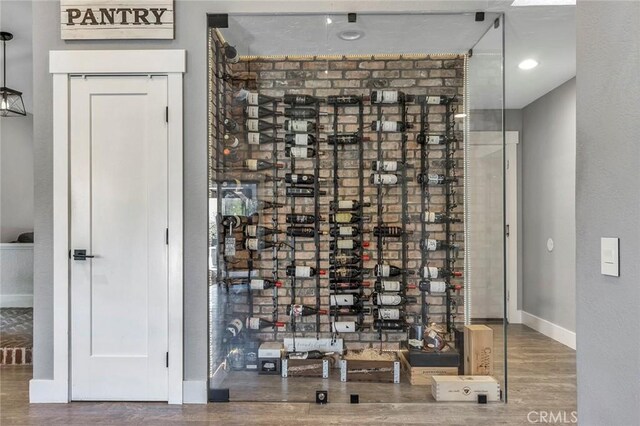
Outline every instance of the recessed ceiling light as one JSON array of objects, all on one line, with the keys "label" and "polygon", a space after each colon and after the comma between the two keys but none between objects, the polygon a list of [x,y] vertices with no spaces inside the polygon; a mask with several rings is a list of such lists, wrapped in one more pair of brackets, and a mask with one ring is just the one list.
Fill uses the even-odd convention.
[{"label": "recessed ceiling light", "polygon": [[347,30],[339,33],[338,32],[338,37],[346,41],[354,41],[359,39],[363,37],[364,36],[364,32],[363,31],[355,30]]},{"label": "recessed ceiling light", "polygon": [[521,6],[557,6],[576,5],[576,0],[514,0],[511,5],[516,7]]},{"label": "recessed ceiling light", "polygon": [[530,70],[538,66],[538,62],[536,60],[532,59],[526,59],[521,62],[518,66],[520,69],[525,70]]},{"label": "recessed ceiling light", "polygon": [[331,18],[329,17],[326,18],[326,23],[329,24],[331,24],[333,22]]}]

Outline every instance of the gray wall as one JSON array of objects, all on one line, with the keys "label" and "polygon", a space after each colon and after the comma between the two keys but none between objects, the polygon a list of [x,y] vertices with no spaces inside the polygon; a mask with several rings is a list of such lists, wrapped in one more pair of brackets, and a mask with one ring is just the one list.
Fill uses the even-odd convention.
[{"label": "gray wall", "polygon": [[187,49],[187,70],[184,81],[184,260],[184,343],[185,353],[184,380],[207,380],[207,244],[206,125],[207,98],[206,33],[206,12],[214,9],[213,2],[179,1],[175,2],[176,29],[175,40],[159,41],[125,41],[113,42],[83,41],[65,42],[60,40],[59,25],[59,1],[37,1],[33,3],[34,109],[35,196],[35,232],[37,236],[34,257],[34,379],[51,379],[53,372],[52,235],[52,79],[48,71],[48,54],[50,50],[85,49]]},{"label": "gray wall", "polygon": [[[640,307],[640,142],[640,2],[579,1],[577,12],[577,129],[576,214],[577,234],[577,371],[579,420],[581,425],[640,425],[640,322],[637,317]],[[607,277],[600,274],[600,237],[620,237],[620,277]]]},{"label": "gray wall", "polygon": [[[523,311],[575,332],[575,209],[576,119],[576,80],[573,78],[529,105],[523,109],[522,167],[523,177],[523,293]],[[553,238],[554,248],[552,252],[547,251],[547,238]]]}]

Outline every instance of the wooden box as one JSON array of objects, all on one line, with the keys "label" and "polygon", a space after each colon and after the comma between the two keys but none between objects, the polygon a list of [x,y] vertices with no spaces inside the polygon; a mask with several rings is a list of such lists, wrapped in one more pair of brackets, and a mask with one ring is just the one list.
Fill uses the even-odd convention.
[{"label": "wooden box", "polygon": [[486,395],[488,402],[500,401],[500,386],[498,381],[492,377],[486,376],[432,376],[432,394],[436,401],[458,401],[478,402],[478,395]]},{"label": "wooden box", "polygon": [[411,385],[420,386],[429,386],[432,384],[431,377],[439,375],[458,375],[458,367],[444,367],[412,366],[407,359],[407,353],[403,351],[400,354],[400,358],[402,369],[408,378]]},{"label": "wooden box", "polygon": [[329,378],[329,359],[283,359],[281,369],[283,378],[292,377],[314,377]]},{"label": "wooden box", "polygon": [[493,330],[485,325],[467,325],[464,329],[464,371],[465,375],[484,375],[489,376],[493,374],[494,355],[493,352]]},{"label": "wooden box", "polygon": [[384,361],[362,360],[340,360],[341,382],[353,381],[364,382],[377,382],[400,383],[400,361]]}]

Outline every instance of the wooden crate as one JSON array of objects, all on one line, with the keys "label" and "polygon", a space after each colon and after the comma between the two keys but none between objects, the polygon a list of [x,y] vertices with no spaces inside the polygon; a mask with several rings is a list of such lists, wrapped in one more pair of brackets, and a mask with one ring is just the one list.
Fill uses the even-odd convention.
[{"label": "wooden crate", "polygon": [[329,359],[282,359],[282,378],[293,377],[314,377],[329,378]]},{"label": "wooden crate", "polygon": [[467,325],[464,329],[464,371],[465,375],[482,375],[489,376],[493,374],[493,365],[494,361],[493,346],[493,330],[485,325]]},{"label": "wooden crate", "polygon": [[432,382],[432,376],[441,375],[450,375],[454,376],[458,374],[458,367],[414,367],[410,365],[405,352],[400,352],[400,360],[402,369],[411,385],[420,386],[431,386]]},{"label": "wooden crate", "polygon": [[487,376],[432,376],[432,394],[436,401],[459,401],[478,402],[478,395],[485,395],[489,402],[500,401],[500,384],[495,378]]},{"label": "wooden crate", "polygon": [[400,383],[400,361],[380,361],[358,360],[340,360],[341,374],[341,382],[351,381],[362,382],[375,382]]}]

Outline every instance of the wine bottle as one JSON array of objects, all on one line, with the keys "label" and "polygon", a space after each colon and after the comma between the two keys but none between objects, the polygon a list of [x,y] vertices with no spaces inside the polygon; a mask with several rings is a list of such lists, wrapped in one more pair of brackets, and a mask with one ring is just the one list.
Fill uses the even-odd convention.
[{"label": "wine bottle", "polygon": [[460,290],[463,286],[457,285],[448,284],[444,281],[432,281],[424,280],[419,283],[419,290],[426,292],[430,294],[438,294],[445,293],[448,289],[454,291]]},{"label": "wine bottle", "polygon": [[349,306],[360,305],[362,302],[361,298],[355,294],[331,294],[329,296],[330,302],[330,306]]},{"label": "wine bottle", "polygon": [[422,276],[423,278],[432,279],[440,278],[461,277],[463,272],[456,271],[452,271],[448,269],[442,268],[425,266],[423,267]]},{"label": "wine bottle", "polygon": [[329,288],[333,291],[354,290],[362,289],[363,287],[367,287],[371,284],[369,282],[359,281],[349,281],[347,282],[330,282]]},{"label": "wine bottle", "polygon": [[[316,180],[315,175],[311,174],[286,173],[284,179],[286,183],[293,184],[303,184],[303,185],[315,183]],[[319,179],[317,180],[320,182],[323,180]]]},{"label": "wine bottle", "polygon": [[272,110],[268,108],[261,106],[246,106],[244,110],[247,118],[251,119],[255,119],[282,115],[282,112]]},{"label": "wine bottle", "polygon": [[318,191],[317,195],[314,187],[306,187],[290,186],[285,189],[286,196],[291,197],[312,198],[318,195],[326,195],[326,191]]},{"label": "wine bottle", "polygon": [[[369,313],[369,308],[365,308],[361,305],[354,305],[350,306],[344,305],[333,305],[329,307],[329,314],[334,317],[343,316],[362,316],[365,314]],[[332,297],[333,295],[329,296]]]},{"label": "wine bottle", "polygon": [[373,230],[373,235],[377,237],[379,236],[386,237],[398,237],[402,236],[403,232],[401,227],[395,226],[375,226]]},{"label": "wine bottle", "polygon": [[247,317],[245,323],[246,328],[252,330],[259,330],[269,328],[284,327],[286,323],[280,322],[274,322],[266,320],[261,318],[253,317]]},{"label": "wine bottle", "polygon": [[243,321],[241,319],[235,318],[228,323],[226,327],[223,340],[226,341],[230,340],[233,338],[238,336],[242,331],[244,327]]},{"label": "wine bottle", "polygon": [[395,294],[383,293],[384,294],[376,293],[372,293],[371,300],[373,305],[382,306],[399,306],[404,305],[408,303],[414,303],[418,300],[415,297],[405,296],[399,294]]},{"label": "wine bottle", "polygon": [[395,185],[403,182],[402,177],[398,175],[394,174],[386,173],[374,173],[370,175],[369,183],[373,185]]},{"label": "wine bottle", "polygon": [[393,104],[407,102],[413,102],[414,97],[410,95],[406,95],[404,92],[393,90],[372,90],[370,98],[372,104]]},{"label": "wine bottle", "polygon": [[422,184],[433,185],[441,185],[451,183],[456,183],[458,180],[454,177],[447,177],[442,174],[437,174],[431,173],[427,174],[419,173],[417,179],[417,181]]},{"label": "wine bottle", "polygon": [[390,277],[399,276],[404,273],[408,274],[412,274],[412,271],[403,271],[402,269],[392,265],[386,264],[377,264],[374,268],[374,275],[378,277]]},{"label": "wine bottle", "polygon": [[333,223],[345,224],[352,223],[366,222],[370,221],[371,217],[369,216],[360,216],[350,212],[345,212],[339,213],[330,214],[329,219],[330,222]]},{"label": "wine bottle", "polygon": [[321,99],[308,95],[300,95],[290,94],[284,96],[282,102],[289,105],[313,105],[319,103]]},{"label": "wine bottle", "polygon": [[274,288],[278,288],[282,287],[282,282],[269,279],[256,278],[250,280],[250,288],[253,290],[265,290]]},{"label": "wine bottle", "polygon": [[446,215],[445,213],[440,213],[426,211],[422,213],[421,218],[425,223],[432,223],[436,224],[443,223],[455,223],[462,222],[462,219],[458,218],[454,218]]},{"label": "wine bottle", "polygon": [[455,244],[447,244],[446,241],[432,239],[428,238],[421,241],[421,248],[428,251],[433,251],[451,249],[455,249],[459,247]]},{"label": "wine bottle", "polygon": [[358,133],[346,133],[332,134],[327,136],[327,143],[330,145],[348,145],[357,144],[361,141],[369,141],[369,137],[360,137]]},{"label": "wine bottle", "polygon": [[317,275],[325,275],[326,271],[322,270],[318,271],[314,268],[309,266],[301,266],[297,265],[297,266],[290,265],[286,267],[286,275],[291,277],[302,278],[308,278],[313,277]]},{"label": "wine bottle", "polygon": [[321,359],[330,353],[326,354],[320,351],[316,350],[310,350],[312,351],[298,352],[291,352],[287,354],[287,359],[295,359],[299,360],[306,359]]},{"label": "wine bottle", "polygon": [[420,96],[418,97],[418,101],[423,101],[427,104],[434,105],[443,105],[448,103],[454,100],[454,98],[442,95],[440,96]]},{"label": "wine bottle", "polygon": [[356,254],[351,256],[339,255],[331,255],[329,259],[329,263],[334,266],[339,267],[354,265],[358,265],[362,261],[369,261],[370,257],[367,253],[360,256]]},{"label": "wine bottle", "polygon": [[353,250],[361,247],[369,247],[369,242],[365,241],[361,242],[356,240],[350,239],[340,239],[342,240],[330,241],[330,250]]},{"label": "wine bottle", "polygon": [[265,160],[257,159],[248,159],[244,161],[245,168],[251,171],[261,171],[270,169],[274,168],[283,168],[284,165],[280,163],[272,163]]},{"label": "wine bottle", "polygon": [[398,161],[372,161],[371,170],[381,172],[391,172],[400,171],[404,169],[409,167],[402,162]]},{"label": "wine bottle", "polygon": [[312,158],[316,156],[316,150],[312,148],[306,147],[290,147],[286,146],[285,149],[285,156],[289,158]]},{"label": "wine bottle", "polygon": [[[293,237],[309,238],[313,238],[317,235],[314,227],[310,227],[289,226],[286,231],[286,235]],[[319,231],[319,235],[323,235],[323,231]]]},{"label": "wine bottle", "polygon": [[315,136],[310,134],[304,133],[298,133],[296,134],[289,134],[285,135],[285,144],[288,146],[312,146],[316,144],[316,140]]},{"label": "wine bottle", "polygon": [[373,308],[372,313],[373,317],[378,320],[400,320],[405,318],[405,313],[401,309],[395,308]]},{"label": "wine bottle", "polygon": [[373,121],[371,125],[371,130],[379,132],[403,132],[413,127],[411,123],[405,123],[397,121]]},{"label": "wine bottle", "polygon": [[235,133],[239,131],[239,126],[237,122],[231,118],[225,118],[223,121],[223,126],[226,132],[233,133]]},{"label": "wine bottle", "polygon": [[[360,210],[361,206],[359,202],[355,200],[340,200],[336,203],[334,202],[330,202],[330,209],[333,211],[351,211]],[[367,202],[362,204],[362,207],[369,207],[371,204]]]},{"label": "wine bottle", "polygon": [[347,95],[343,96],[327,96],[327,104],[332,105],[356,105],[360,103],[362,99],[362,97],[351,95]]},{"label": "wine bottle", "polygon": [[329,274],[330,279],[335,280],[352,280],[358,278],[358,279],[364,276],[368,276],[371,272],[369,270],[365,270],[358,267],[348,266],[343,266],[341,267],[331,267]]},{"label": "wine bottle", "polygon": [[245,127],[247,131],[252,132],[262,132],[266,130],[280,129],[282,126],[278,124],[263,120],[255,119],[249,119],[245,121]]},{"label": "wine bottle", "polygon": [[356,236],[361,234],[360,229],[354,226],[340,226],[336,228],[330,230],[330,235],[334,237],[345,237]]},{"label": "wine bottle", "polygon": [[355,321],[334,321],[330,323],[332,333],[348,333],[355,332],[363,330],[363,326]]},{"label": "wine bottle", "polygon": [[382,320],[375,320],[373,324],[373,328],[378,331],[384,330],[395,331],[403,331],[407,329],[407,325],[404,321]]},{"label": "wine bottle", "polygon": [[279,234],[283,232],[276,229],[258,225],[246,225],[244,231],[245,236],[250,237],[262,237],[270,235]]},{"label": "wine bottle", "polygon": [[375,291],[380,292],[400,292],[405,289],[412,289],[416,288],[415,284],[407,284],[405,288],[402,282],[398,281],[379,280],[375,283],[374,287]]},{"label": "wine bottle", "polygon": [[284,116],[288,118],[295,119],[314,119],[319,114],[315,108],[285,108],[284,112]]},{"label": "wine bottle", "polygon": [[263,105],[269,103],[277,102],[279,100],[276,98],[264,95],[254,92],[248,92],[246,99],[248,105],[256,106]]},{"label": "wine bottle", "polygon": [[447,138],[443,135],[428,135],[424,133],[420,133],[417,137],[417,143],[421,145],[437,145],[446,144]]},{"label": "wine bottle", "polygon": [[303,305],[298,304],[295,304],[287,306],[286,311],[287,316],[297,316],[295,317],[304,316],[308,316],[318,314],[326,314],[328,311],[321,309],[317,309],[314,307]]},{"label": "wine bottle", "polygon": [[225,147],[230,148],[236,148],[240,145],[238,138],[229,133],[226,133],[223,135],[223,139]]},{"label": "wine bottle", "polygon": [[270,143],[278,143],[283,141],[284,139],[271,136],[264,133],[252,132],[247,132],[247,140],[248,144],[255,145]]},{"label": "wine bottle", "polygon": [[259,201],[257,204],[257,209],[262,210],[268,210],[276,208],[280,208],[284,207],[284,204],[279,203],[275,203],[268,201],[264,200],[266,201]]},{"label": "wine bottle", "polygon": [[276,243],[257,238],[246,238],[244,241],[244,247],[246,250],[255,251],[264,250],[272,248],[276,246]]},{"label": "wine bottle", "polygon": [[298,214],[286,214],[286,223],[295,224],[313,224],[319,221],[322,221],[323,219],[314,215]]},{"label": "wine bottle", "polygon": [[295,133],[310,133],[316,131],[316,125],[314,122],[303,120],[284,120],[284,127],[285,131]]}]

